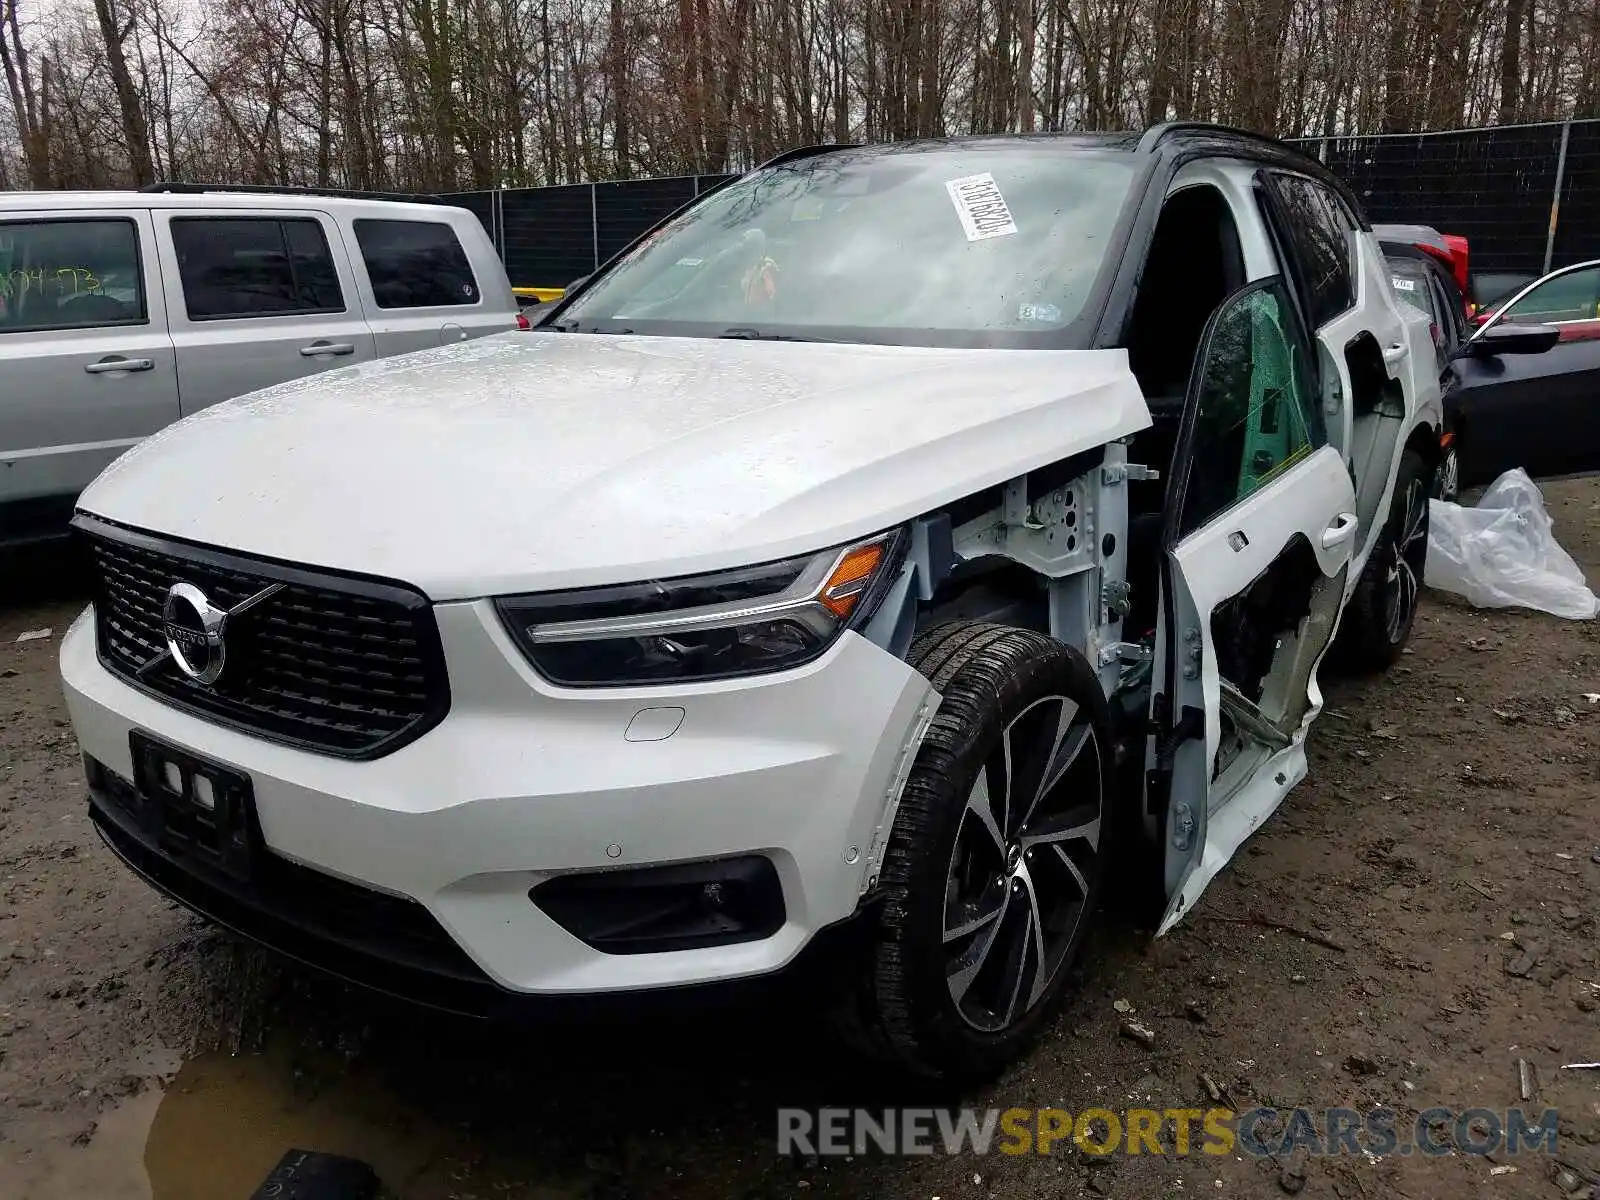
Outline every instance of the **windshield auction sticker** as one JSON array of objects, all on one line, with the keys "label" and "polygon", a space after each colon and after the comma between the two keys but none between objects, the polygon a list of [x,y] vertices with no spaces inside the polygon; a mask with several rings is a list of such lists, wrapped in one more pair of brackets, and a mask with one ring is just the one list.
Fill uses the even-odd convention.
[{"label": "windshield auction sticker", "polygon": [[991,174],[987,172],[949,181],[945,185],[969,241],[979,241],[1018,233],[1018,228],[1002,194]]}]

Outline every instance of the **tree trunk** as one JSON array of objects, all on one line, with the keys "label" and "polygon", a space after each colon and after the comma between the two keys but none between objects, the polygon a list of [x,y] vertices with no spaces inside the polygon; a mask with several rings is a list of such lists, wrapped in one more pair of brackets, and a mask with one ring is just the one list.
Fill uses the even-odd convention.
[{"label": "tree trunk", "polygon": [[332,117],[333,31],[331,9],[331,0],[321,0],[318,33],[321,50],[318,79],[317,186],[330,187],[332,168]]},{"label": "tree trunk", "polygon": [[1017,0],[1017,20],[1019,44],[1016,97],[1018,112],[1018,127],[1021,132],[1032,132],[1036,129],[1033,84],[1033,72],[1037,33],[1037,17],[1031,0]]},{"label": "tree trunk", "polygon": [[52,184],[49,150],[50,125],[47,101],[42,103],[33,80],[30,54],[22,38],[18,15],[18,0],[0,0],[0,65],[4,71],[13,110],[16,117],[25,167],[31,188],[48,189]]},{"label": "tree trunk", "polygon": [[629,53],[626,20],[623,10],[623,0],[610,0],[608,53],[610,58],[611,87],[613,98],[613,148],[619,177],[628,179],[632,168],[632,154],[630,140],[629,111],[632,101],[629,89]]},{"label": "tree trunk", "polygon": [[1518,120],[1520,105],[1522,23],[1528,0],[1506,0],[1505,23],[1500,64],[1499,123],[1512,123]]},{"label": "tree trunk", "polygon": [[94,0],[94,7],[106,54],[108,67],[120,111],[122,128],[129,159],[129,168],[136,186],[155,182],[148,129],[139,96],[131,76],[124,51],[124,43],[131,26],[119,23],[119,16],[114,7],[115,0]]}]

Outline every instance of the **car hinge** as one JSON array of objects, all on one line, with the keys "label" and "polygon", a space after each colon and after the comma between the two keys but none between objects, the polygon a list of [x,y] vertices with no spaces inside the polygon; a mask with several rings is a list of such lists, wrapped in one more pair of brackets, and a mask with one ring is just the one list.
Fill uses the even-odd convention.
[{"label": "car hinge", "polygon": [[[1191,738],[1205,738],[1204,710],[1185,705],[1176,724],[1171,721],[1171,704],[1167,692],[1154,696],[1147,734],[1155,739],[1155,766],[1146,773],[1146,814],[1157,816],[1165,829],[1165,816],[1170,800],[1173,769],[1178,748]],[[1181,839],[1178,849],[1186,849],[1188,832],[1181,827],[1174,830],[1174,836]],[[1192,830],[1192,816],[1188,824]]]},{"label": "car hinge", "polygon": [[1156,738],[1156,769],[1170,772],[1178,749],[1183,743],[1193,738],[1204,738],[1206,734],[1205,715],[1202,709],[1186,705],[1175,723],[1170,719],[1170,702],[1163,692],[1155,698],[1149,732]]},{"label": "car hinge", "polygon": [[1131,587],[1125,580],[1107,580],[1102,583],[1101,592],[1101,605],[1111,617],[1119,620],[1126,617],[1131,607]]},{"label": "car hinge", "polygon": [[1099,649],[1098,660],[1100,666],[1108,666],[1117,662],[1135,665],[1150,662],[1153,657],[1153,650],[1147,645],[1122,641],[1106,643]]},{"label": "car hinge", "polygon": [[1160,480],[1160,471],[1143,464],[1131,463],[1117,463],[1101,467],[1101,480],[1103,486],[1112,486],[1128,481]]}]

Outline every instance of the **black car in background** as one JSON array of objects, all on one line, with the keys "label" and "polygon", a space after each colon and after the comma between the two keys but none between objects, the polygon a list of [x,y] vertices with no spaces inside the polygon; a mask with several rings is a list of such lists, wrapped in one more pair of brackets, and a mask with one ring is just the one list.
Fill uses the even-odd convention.
[{"label": "black car in background", "polygon": [[1475,326],[1483,324],[1496,306],[1539,278],[1538,273],[1512,272],[1486,272],[1471,272],[1468,292],[1469,314]]},{"label": "black car in background", "polygon": [[1422,226],[1375,226],[1397,296],[1429,315],[1432,322],[1445,414],[1443,460],[1436,477],[1436,495],[1453,500],[1459,489],[1487,483],[1509,468],[1522,467],[1537,478],[1600,469],[1600,261],[1574,264],[1529,282],[1476,314],[1459,280],[1468,278],[1465,239],[1446,237]]}]

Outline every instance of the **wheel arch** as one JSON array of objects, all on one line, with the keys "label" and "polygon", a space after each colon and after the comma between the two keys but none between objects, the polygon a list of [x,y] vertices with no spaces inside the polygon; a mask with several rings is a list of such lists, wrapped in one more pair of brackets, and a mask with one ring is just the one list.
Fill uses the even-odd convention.
[{"label": "wheel arch", "polygon": [[1442,429],[1438,429],[1425,422],[1420,422],[1409,432],[1403,449],[1416,452],[1430,471],[1437,468],[1443,457]]}]

